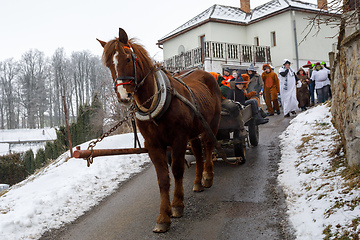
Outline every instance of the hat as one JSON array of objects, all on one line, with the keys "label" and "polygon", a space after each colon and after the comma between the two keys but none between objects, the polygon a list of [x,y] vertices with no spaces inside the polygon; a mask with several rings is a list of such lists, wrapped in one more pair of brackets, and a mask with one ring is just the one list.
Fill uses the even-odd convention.
[{"label": "hat", "polygon": [[254,67],[253,63],[249,64],[251,65],[245,70],[250,71],[256,71]]},{"label": "hat", "polygon": [[321,62],[316,62],[315,65],[316,66],[322,65],[319,63]]},{"label": "hat", "polygon": [[235,85],[240,84],[246,84],[247,82],[246,80],[245,82],[241,75],[239,77],[235,79]]},{"label": "hat", "polygon": [[312,65],[310,61],[308,61],[306,65],[303,65],[303,68],[310,68]]},{"label": "hat", "polygon": [[226,71],[230,73],[230,69],[229,68],[225,68],[224,71]]},{"label": "hat", "polygon": [[287,64],[287,63],[291,64],[290,60],[286,59],[283,60],[283,65]]}]

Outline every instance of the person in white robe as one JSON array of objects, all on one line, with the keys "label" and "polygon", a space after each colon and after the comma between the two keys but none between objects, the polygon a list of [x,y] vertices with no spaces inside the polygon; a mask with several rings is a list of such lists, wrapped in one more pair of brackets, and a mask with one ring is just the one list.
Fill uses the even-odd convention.
[{"label": "person in white robe", "polygon": [[287,59],[284,59],[283,64],[283,65],[279,70],[280,92],[283,109],[284,115],[284,117],[290,117],[290,113],[294,115],[296,115],[296,110],[298,110],[298,103],[296,95],[297,81],[296,74],[294,70],[290,67],[291,62]]}]

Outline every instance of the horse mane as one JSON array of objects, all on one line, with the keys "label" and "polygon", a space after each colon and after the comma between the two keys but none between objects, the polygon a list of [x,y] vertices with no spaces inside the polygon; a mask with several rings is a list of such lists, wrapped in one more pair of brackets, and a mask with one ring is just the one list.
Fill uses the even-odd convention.
[{"label": "horse mane", "polygon": [[[141,71],[139,72],[138,73],[141,78],[143,78],[151,68],[154,64],[148,53],[142,45],[137,43],[136,42],[134,38],[130,39],[128,43],[129,43],[133,50],[138,60],[137,65],[138,63],[138,66]],[[114,39],[109,41],[104,47],[104,49],[102,59],[105,65],[109,67],[112,63],[114,54],[115,54],[115,49],[117,49],[124,54],[125,54],[124,46],[126,46],[126,45],[120,42],[118,37]]]}]

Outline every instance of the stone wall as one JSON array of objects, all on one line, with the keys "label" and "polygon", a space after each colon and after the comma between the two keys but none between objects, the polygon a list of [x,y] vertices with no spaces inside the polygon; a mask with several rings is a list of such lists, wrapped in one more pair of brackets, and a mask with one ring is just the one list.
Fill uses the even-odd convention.
[{"label": "stone wall", "polygon": [[345,145],[347,159],[350,166],[360,166],[360,31],[356,28],[347,28],[343,27],[339,37],[338,52],[334,66],[333,80],[332,85],[332,106],[331,110],[333,117],[333,121],[340,134]]}]

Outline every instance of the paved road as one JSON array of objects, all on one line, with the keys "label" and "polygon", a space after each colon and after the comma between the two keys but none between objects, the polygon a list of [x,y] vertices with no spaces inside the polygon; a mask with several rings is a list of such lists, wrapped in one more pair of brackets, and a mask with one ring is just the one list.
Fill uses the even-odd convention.
[{"label": "paved road", "polygon": [[194,166],[186,170],[184,182],[185,198],[185,209],[184,216],[179,219],[173,219],[170,231],[162,234],[151,233],[159,212],[159,194],[155,172],[152,164],[143,172],[121,185],[118,191],[104,201],[98,206],[73,223],[68,225],[61,229],[46,233],[42,239],[73,240],[79,240],[102,239],[107,240],[130,239],[177,239],[204,239],[208,240],[215,239],[295,239],[293,232],[286,219],[284,197],[281,189],[277,184],[277,164],[280,158],[280,153],[278,143],[278,136],[287,127],[289,120],[281,116],[271,116],[268,124],[260,126],[260,141],[257,147],[247,149],[247,160],[246,164],[239,166],[228,165],[222,161],[215,162],[215,174],[213,187],[201,193],[192,192],[195,170]]}]

